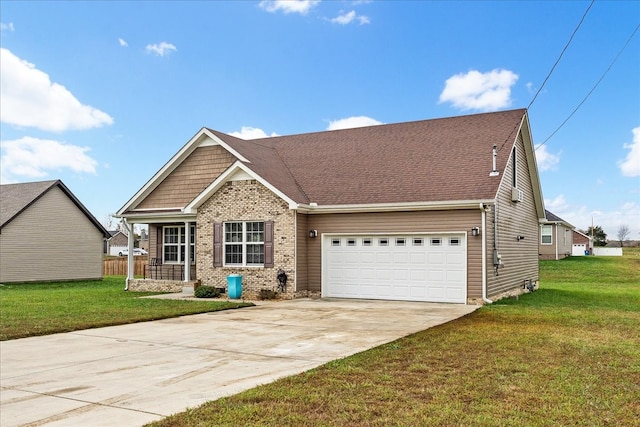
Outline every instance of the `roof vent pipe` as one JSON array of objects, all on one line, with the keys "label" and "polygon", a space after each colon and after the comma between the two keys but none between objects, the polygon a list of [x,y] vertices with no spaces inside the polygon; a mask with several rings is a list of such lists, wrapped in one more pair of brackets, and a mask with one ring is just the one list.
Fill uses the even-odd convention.
[{"label": "roof vent pipe", "polygon": [[499,171],[497,169],[497,145],[493,144],[492,161],[492,170],[489,176],[493,177],[499,175]]}]

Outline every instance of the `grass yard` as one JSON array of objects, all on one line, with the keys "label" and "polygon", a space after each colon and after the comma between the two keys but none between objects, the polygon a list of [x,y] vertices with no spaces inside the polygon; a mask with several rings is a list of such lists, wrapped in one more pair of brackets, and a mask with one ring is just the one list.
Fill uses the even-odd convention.
[{"label": "grass yard", "polygon": [[146,321],[248,306],[253,304],[213,301],[188,301],[139,298],[141,296],[155,294],[151,293],[124,292],[125,277],[109,276],[102,281],[66,282],[39,284],[0,285],[0,340],[4,340],[106,326]]},{"label": "grass yard", "polygon": [[151,424],[155,427],[200,426],[558,426],[640,426],[640,252],[625,251],[625,257],[583,257],[541,262],[541,289],[534,293],[486,306],[468,316],[353,356],[329,363],[319,368],[204,405]]}]

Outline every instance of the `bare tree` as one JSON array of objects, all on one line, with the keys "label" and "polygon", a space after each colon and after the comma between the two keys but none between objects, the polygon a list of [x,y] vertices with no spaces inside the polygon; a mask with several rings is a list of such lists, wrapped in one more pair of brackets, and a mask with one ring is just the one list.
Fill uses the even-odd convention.
[{"label": "bare tree", "polygon": [[625,239],[626,240],[630,233],[629,227],[627,224],[623,224],[619,226],[617,233],[618,240],[620,241],[620,247],[623,247],[623,243]]}]

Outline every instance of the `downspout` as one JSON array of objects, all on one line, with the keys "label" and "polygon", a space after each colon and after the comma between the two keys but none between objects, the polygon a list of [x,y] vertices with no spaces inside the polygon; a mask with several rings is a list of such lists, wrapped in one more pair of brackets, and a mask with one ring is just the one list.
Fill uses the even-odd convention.
[{"label": "downspout", "polygon": [[481,227],[482,261],[482,300],[490,305],[493,301],[487,298],[487,256],[486,243],[487,245],[486,236],[486,210],[484,204],[481,204]]},{"label": "downspout", "polygon": [[133,251],[134,245],[134,241],[133,224],[129,224],[125,218],[124,220],[124,224],[127,230],[128,236],[128,243],[127,266],[127,276],[124,290],[127,291],[129,290],[129,281],[134,279],[134,255]]}]

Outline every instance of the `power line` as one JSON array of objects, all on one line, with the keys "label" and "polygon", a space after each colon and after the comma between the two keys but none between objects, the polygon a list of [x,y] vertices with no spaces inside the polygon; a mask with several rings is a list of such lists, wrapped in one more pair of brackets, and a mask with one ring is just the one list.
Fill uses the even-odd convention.
[{"label": "power line", "polygon": [[[527,107],[527,111],[534,102],[544,87],[546,83],[549,79],[558,64],[571,43],[575,35],[581,26],[585,19],[589,11],[596,0],[592,0],[583,15],[561,52],[554,64],[545,78],[539,89],[537,91]],[[515,131],[520,124],[516,124],[513,129],[500,147],[499,151],[501,151],[509,140],[514,131]]]},{"label": "power line", "polygon": [[638,24],[633,31],[622,48],[615,57],[608,67],[604,72],[599,79],[583,99],[562,123],[540,144],[534,149],[536,150],[543,146],[550,139],[564,126],[577,111],[586,101],[599,85],[611,69],[615,63],[629,44],[637,32],[640,28],[640,24]]},{"label": "power line", "polygon": [[572,41],[579,28],[580,28],[586,17],[586,16],[596,0],[592,0],[582,17],[578,24],[571,35],[568,41],[561,52],[558,58],[554,64],[540,87],[527,107],[527,111],[529,109],[536,99],[548,80],[558,64]]}]

